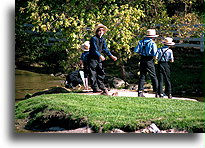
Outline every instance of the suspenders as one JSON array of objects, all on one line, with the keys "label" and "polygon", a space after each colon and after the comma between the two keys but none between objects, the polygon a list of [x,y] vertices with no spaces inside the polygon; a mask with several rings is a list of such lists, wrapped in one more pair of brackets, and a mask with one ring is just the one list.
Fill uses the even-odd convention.
[{"label": "suspenders", "polygon": [[165,56],[164,55],[169,48],[167,48],[163,53],[162,48],[160,48],[162,53],[162,55],[159,61],[161,62],[163,61],[161,61],[163,57],[166,63],[167,62]]},{"label": "suspenders", "polygon": [[[97,38],[96,42],[97,40],[97,44],[100,54],[102,51],[103,43],[105,39],[104,38],[100,39]],[[101,41],[100,42],[100,40],[101,40]]]},{"label": "suspenders", "polygon": [[141,51],[142,49],[142,53],[144,53],[147,57],[146,48],[147,45],[150,41],[145,44],[144,43],[144,39],[143,41],[143,45]]}]

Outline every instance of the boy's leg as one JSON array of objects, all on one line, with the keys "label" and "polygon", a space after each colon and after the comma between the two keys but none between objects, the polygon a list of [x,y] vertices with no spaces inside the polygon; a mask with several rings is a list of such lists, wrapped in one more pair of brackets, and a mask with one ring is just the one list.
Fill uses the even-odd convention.
[{"label": "boy's leg", "polygon": [[88,78],[84,78],[85,88],[85,90],[88,90]]},{"label": "boy's leg", "polygon": [[146,67],[146,61],[141,61],[140,64],[140,76],[138,86],[138,96],[140,97],[144,97],[143,93],[145,80],[146,73],[147,73],[146,69],[147,65]]},{"label": "boy's leg", "polygon": [[104,91],[105,89],[106,91],[106,88],[104,84],[105,73],[104,70],[102,63],[99,63],[97,67],[96,66],[97,78],[97,83],[99,88]]},{"label": "boy's leg", "polygon": [[96,68],[98,64],[98,61],[96,60],[92,60],[91,58],[89,66],[89,71],[91,83],[91,87],[93,90],[93,92],[98,92],[99,90],[97,82],[97,73]]},{"label": "boy's leg", "polygon": [[84,77],[85,89],[88,90],[88,78],[89,72],[88,65],[86,64],[84,64]]},{"label": "boy's leg", "polygon": [[154,91],[156,95],[155,95],[157,98],[158,90],[158,82],[156,74],[155,66],[153,60],[149,61],[147,63],[147,70],[150,76],[152,83],[153,87],[153,91]]},{"label": "boy's leg", "polygon": [[159,96],[161,97],[165,96],[163,94],[163,68],[161,64],[158,65],[159,73],[159,79],[158,77],[159,81],[158,79],[159,83],[159,88],[158,93],[159,91]]},{"label": "boy's leg", "polygon": [[167,92],[168,98],[171,98],[171,87],[170,74],[170,68],[167,62],[165,66],[164,64],[165,74],[164,73],[165,82],[165,87]]}]

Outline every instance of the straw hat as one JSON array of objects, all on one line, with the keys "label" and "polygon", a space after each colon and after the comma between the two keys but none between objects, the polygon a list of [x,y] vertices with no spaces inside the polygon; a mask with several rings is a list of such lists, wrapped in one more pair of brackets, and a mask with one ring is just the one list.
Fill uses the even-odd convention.
[{"label": "straw hat", "polygon": [[146,37],[158,37],[160,35],[156,35],[156,30],[154,29],[149,29],[148,28]]},{"label": "straw hat", "polygon": [[105,32],[106,33],[108,29],[105,25],[101,24],[99,24],[95,26],[94,33],[96,33],[96,31],[100,28],[104,28]]},{"label": "straw hat", "polygon": [[[89,41],[85,41],[81,46],[81,48],[85,51],[89,51],[90,46],[90,42]],[[87,46],[88,48],[88,49],[84,47]]]},{"label": "straw hat", "polygon": [[174,43],[172,38],[168,37],[167,37],[163,40],[165,41],[162,41],[163,44],[168,45],[175,45],[175,43]]}]

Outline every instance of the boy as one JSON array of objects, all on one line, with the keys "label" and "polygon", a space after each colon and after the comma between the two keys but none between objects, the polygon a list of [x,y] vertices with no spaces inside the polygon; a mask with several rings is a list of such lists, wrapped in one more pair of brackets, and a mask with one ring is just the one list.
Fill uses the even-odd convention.
[{"label": "boy", "polygon": [[170,46],[175,45],[172,38],[168,37],[167,38],[166,37],[162,43],[164,43],[164,45],[163,47],[158,49],[157,56],[158,64],[159,78],[159,97],[163,98],[164,97],[163,88],[163,78],[165,81],[165,89],[168,96],[168,98],[172,98],[171,92],[171,88],[170,73],[170,69],[169,62],[174,62],[173,52],[170,48],[169,50]]},{"label": "boy", "polygon": [[150,75],[153,87],[153,91],[155,92],[155,97],[158,97],[157,92],[158,86],[158,82],[155,69],[154,62],[154,57],[156,56],[157,50],[157,44],[152,40],[160,35],[156,35],[156,30],[154,29],[148,29],[147,31],[147,35],[146,35],[144,40],[140,40],[138,43],[138,45],[134,48],[134,52],[139,53],[141,58],[140,61],[140,75],[138,87],[138,97],[145,97],[143,94],[144,89],[145,77],[148,72]]},{"label": "boy", "polygon": [[80,63],[83,68],[84,75],[83,82],[85,89],[86,90],[88,90],[88,76],[89,72],[88,63],[88,57],[90,45],[90,42],[89,41],[85,41],[87,42],[83,43],[81,47],[84,51],[81,55],[80,59]]},{"label": "boy", "polygon": [[102,94],[107,95],[108,95],[108,91],[105,87],[104,82],[105,74],[102,61],[103,62],[105,59],[106,58],[102,55],[102,51],[103,52],[116,62],[117,58],[118,57],[113,56],[109,50],[108,51],[107,45],[105,40],[102,36],[106,33],[107,29],[107,27],[102,24],[97,24],[94,30],[95,36],[93,36],[90,40],[89,60],[89,66],[91,82],[91,88],[92,88],[94,93],[97,92],[101,92],[101,90],[103,91]]}]

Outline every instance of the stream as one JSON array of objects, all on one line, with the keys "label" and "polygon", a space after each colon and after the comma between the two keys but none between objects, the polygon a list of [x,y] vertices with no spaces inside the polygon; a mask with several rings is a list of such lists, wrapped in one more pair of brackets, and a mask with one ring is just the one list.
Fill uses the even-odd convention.
[{"label": "stream", "polygon": [[16,69],[15,72],[15,97],[16,101],[19,100],[24,99],[24,97],[28,94],[33,94],[37,92],[42,91],[46,89],[50,89],[50,88],[59,86],[59,87],[64,85],[64,79],[62,78],[60,78],[46,74],[41,74],[24,70],[20,70]]}]

